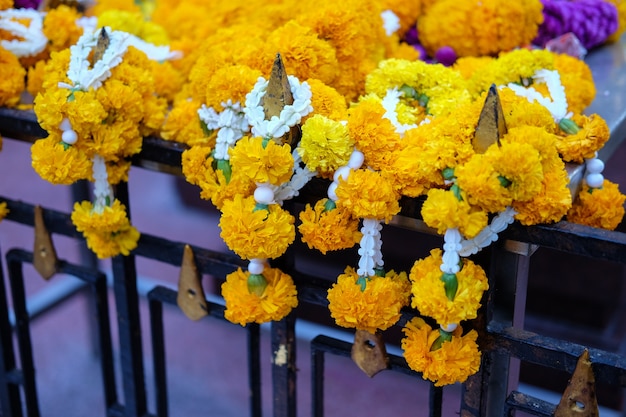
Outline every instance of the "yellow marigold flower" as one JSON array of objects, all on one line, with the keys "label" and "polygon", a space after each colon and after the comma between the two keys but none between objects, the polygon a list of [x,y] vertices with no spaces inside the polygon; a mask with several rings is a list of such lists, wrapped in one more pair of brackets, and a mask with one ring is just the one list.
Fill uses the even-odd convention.
[{"label": "yellow marigold flower", "polygon": [[86,179],[91,177],[92,164],[87,155],[78,148],[74,146],[64,147],[61,143],[60,135],[52,133],[46,138],[35,141],[31,147],[31,163],[33,168],[41,178],[53,184],[60,184],[69,185],[81,179]]},{"label": "yellow marigold flower", "polygon": [[[45,62],[45,76],[42,82],[42,90],[51,90],[58,91],[58,82],[70,83],[67,73],[70,57],[70,52],[69,48],[56,52],[52,52],[50,55],[50,59]],[[65,90],[66,99],[70,92]]]},{"label": "yellow marigold flower", "polygon": [[331,176],[334,171],[341,166],[346,165],[354,148],[354,142],[349,134],[347,126],[341,122],[332,120],[318,114],[308,119],[302,126],[302,137],[297,150],[303,161],[311,171],[318,171],[325,177]]},{"label": "yellow marigold flower", "polygon": [[211,76],[206,85],[205,103],[207,107],[213,107],[217,112],[223,110],[222,103],[232,100],[233,103],[240,102],[243,106],[247,94],[251,91],[259,77],[262,75],[261,71],[251,68],[246,65],[230,65],[219,69]]},{"label": "yellow marigold flower", "polygon": [[178,92],[181,91],[184,82],[184,78],[182,74],[171,62],[167,61],[163,62],[151,61],[155,91],[159,96],[164,97],[170,102],[173,102]]},{"label": "yellow marigold flower", "polygon": [[455,70],[460,73],[463,78],[467,80],[471,79],[475,74],[480,72],[488,65],[489,65],[494,58],[490,56],[469,56],[467,57],[461,57],[456,60],[452,67]]},{"label": "yellow marigold flower", "polygon": [[164,139],[184,143],[190,146],[200,145],[213,147],[215,144],[215,139],[216,133],[207,138],[203,132],[200,120],[197,112],[201,105],[198,101],[180,100],[167,115],[161,134]]},{"label": "yellow marigold flower", "polygon": [[98,16],[102,14],[108,10],[122,10],[130,12],[140,12],[141,10],[140,6],[136,2],[132,1],[124,0],[101,0],[94,4],[88,9],[86,14],[92,16]]},{"label": "yellow marigold flower", "polygon": [[450,300],[446,295],[444,283],[441,278],[443,273],[440,269],[442,262],[442,251],[438,249],[433,249],[428,257],[415,262],[410,272],[409,277],[412,283],[412,307],[417,309],[421,315],[429,316],[435,319],[438,324],[445,326],[452,323],[459,323],[465,320],[476,318],[483,292],[489,288],[486,275],[482,268],[464,257],[462,268],[456,275],[458,286],[454,299]]},{"label": "yellow marigold flower", "polygon": [[2,69],[2,77],[0,81],[0,106],[16,106],[19,102],[21,93],[25,88],[25,78],[26,72],[15,55],[1,47],[0,48],[0,66]]},{"label": "yellow marigold flower", "polygon": [[328,291],[329,310],[337,325],[344,327],[367,331],[373,334],[379,329],[384,330],[395,324],[401,316],[400,309],[408,304],[410,289],[410,285],[405,272],[397,274],[393,271],[388,271],[384,277],[376,276],[365,278],[365,289],[356,281],[360,278],[352,267],[347,267],[343,274],[339,275],[337,281]]},{"label": "yellow marigold flower", "polygon": [[434,382],[435,386],[442,386],[459,382],[463,383],[470,376],[477,372],[480,366],[481,356],[476,341],[478,334],[473,330],[462,336],[462,330],[459,326],[452,334],[452,340],[443,342],[440,348],[435,350],[430,350],[440,334],[438,329],[433,329],[421,318],[414,318],[402,329],[405,335],[401,343],[405,358],[412,369],[423,374],[423,378]]},{"label": "yellow marigold flower", "polygon": [[245,259],[260,258],[276,258],[282,255],[295,238],[294,217],[289,213],[276,204],[271,204],[265,209],[255,209],[256,204],[254,198],[250,196],[245,198],[240,195],[236,195],[233,200],[225,201],[222,207],[222,214],[219,224],[221,231],[220,235],[229,248]]},{"label": "yellow marigold flower", "polygon": [[558,170],[564,170],[564,164],[557,151],[556,144],[558,139],[556,135],[545,129],[534,125],[528,125],[509,128],[505,138],[507,142],[525,143],[530,145],[538,151],[544,174],[549,171]]},{"label": "yellow marigold flower", "polygon": [[291,147],[287,144],[280,145],[272,140],[266,141],[260,137],[248,137],[246,136],[237,141],[236,146],[229,151],[231,164],[234,171],[238,171],[248,178],[252,181],[258,183],[270,183],[275,185],[279,185],[289,180],[292,176],[294,163],[291,153]]},{"label": "yellow marigold flower", "polygon": [[[118,184],[123,181],[128,183],[128,174],[130,170],[131,166],[131,160],[127,159],[119,159],[116,161],[106,161],[106,165],[108,182],[112,185]],[[89,179],[93,181],[93,177]]]},{"label": "yellow marigold flower", "polygon": [[84,233],[86,240],[87,246],[97,255],[99,259],[103,259],[119,255],[128,256],[132,250],[136,248],[140,235],[139,231],[129,223],[126,227],[114,233]]},{"label": "yellow marigold flower", "polygon": [[566,135],[559,135],[556,146],[563,159],[567,162],[573,162],[582,163],[585,158],[592,158],[597,150],[599,150],[608,140],[610,136],[610,131],[607,124],[603,118],[596,114],[590,116],[580,115],[574,115],[572,119],[580,129],[577,133]]},{"label": "yellow marigold flower", "polygon": [[459,56],[470,56],[493,55],[501,51],[505,51],[529,44],[536,35],[539,25],[543,22],[542,3],[538,0],[528,0],[517,2],[509,2],[501,0],[495,0],[483,1],[478,8],[474,2],[456,2],[452,0],[437,1],[425,14],[418,19],[418,29],[420,36],[420,40],[431,56],[440,48],[444,46],[451,46]]},{"label": "yellow marigold flower", "polygon": [[351,212],[354,217],[359,218],[371,218],[389,221],[393,216],[399,212],[400,208],[398,200],[399,196],[394,189],[393,182],[387,175],[374,171],[364,169],[360,169],[355,171],[351,171],[346,181],[340,179],[336,192],[338,198],[337,205],[340,208],[344,208]]},{"label": "yellow marigold flower", "polygon": [[358,219],[353,218],[348,211],[338,208],[327,210],[326,206],[329,200],[327,199],[322,199],[317,202],[313,208],[308,203],[304,211],[300,212],[299,216],[301,223],[298,229],[302,236],[302,241],[307,244],[310,249],[314,248],[325,254],[329,251],[351,248],[360,241],[361,237],[359,230],[359,223]]},{"label": "yellow marigold flower", "polygon": [[625,214],[624,203],[626,196],[620,192],[617,184],[605,179],[601,188],[591,188],[585,183],[582,188],[567,215],[567,221],[610,230],[614,230],[619,225]]},{"label": "yellow marigold flower", "polygon": [[399,148],[400,136],[395,132],[395,128],[389,120],[384,118],[385,110],[382,106],[381,99],[375,96],[371,95],[363,99],[355,106],[349,109],[349,113],[348,126],[350,137],[354,139],[356,147],[365,155],[365,164],[376,170],[383,170],[389,165],[391,156],[395,150]]},{"label": "yellow marigold flower", "polygon": [[250,274],[239,269],[228,275],[221,288],[226,307],[224,314],[227,320],[244,326],[249,323],[262,323],[281,320],[286,316],[298,305],[297,290],[292,278],[279,269],[266,267],[263,272],[263,276],[267,282],[267,286],[261,296],[248,290],[248,278]]},{"label": "yellow marigold flower", "polygon": [[530,225],[544,223],[551,223],[559,221],[563,218],[570,208],[572,204],[572,198],[570,189],[568,188],[569,178],[561,161],[561,169],[554,169],[544,173],[541,191],[529,200],[522,202],[514,201],[512,206],[517,212],[514,218],[524,225]]},{"label": "yellow marigold flower", "polygon": [[[81,145],[81,138],[89,138],[92,132],[101,127],[102,123],[107,117],[107,111],[98,100],[95,91],[92,90],[88,92],[77,91],[72,94],[73,99],[64,106],[60,107],[65,111],[65,116],[70,120],[72,128],[77,132],[79,139],[78,145]],[[64,91],[60,94],[67,94],[67,91]],[[58,129],[58,124],[53,128]],[[37,103],[34,107],[37,108]]]},{"label": "yellow marigold flower", "polygon": [[512,201],[511,195],[499,179],[500,174],[495,169],[488,159],[484,154],[476,154],[471,160],[466,163],[455,168],[454,173],[457,179],[458,186],[465,192],[469,204],[480,207],[481,209],[491,213],[496,213],[504,210],[506,206],[510,205]]},{"label": "yellow marigold flower", "polygon": [[0,205],[0,221],[1,221],[7,216],[10,211],[7,207],[7,203],[5,202],[1,202]]},{"label": "yellow marigold flower", "polygon": [[331,84],[335,79],[340,71],[335,51],[332,45],[322,38],[309,27],[301,25],[294,20],[289,20],[286,24],[282,25],[269,34],[266,41],[269,50],[279,51],[286,67],[290,73],[300,79],[315,77],[327,84]]},{"label": "yellow marigold flower", "polygon": [[229,181],[220,169],[214,169],[214,159],[210,156],[211,152],[211,148],[198,146],[193,147],[184,151],[182,155],[182,170],[188,182],[195,185],[198,185],[201,189],[200,197],[207,200],[211,200],[214,205],[220,210],[224,201],[233,199],[237,195],[247,196],[253,194],[256,184],[236,171],[232,173]]},{"label": "yellow marigold flower", "polygon": [[381,10],[391,10],[400,19],[400,26],[399,33],[405,33],[416,21],[421,12],[423,1],[408,2],[401,0],[383,0],[381,3]]},{"label": "yellow marigold flower", "polygon": [[317,114],[321,115],[333,120],[340,121],[347,120],[348,116],[346,101],[345,97],[332,87],[314,78],[310,78],[306,81],[309,85],[312,93],[311,102],[314,111],[308,115],[303,119],[303,124],[309,118]]},{"label": "yellow marigold flower", "polygon": [[452,191],[440,189],[430,189],[427,194],[427,198],[422,207],[421,213],[424,221],[428,226],[437,229],[438,234],[444,234],[447,229],[456,228],[467,238],[473,238],[487,225],[488,221],[487,212],[474,208],[473,209],[465,199],[459,200]]},{"label": "yellow marigold flower", "polygon": [[543,69],[554,70],[554,58],[555,54],[547,50],[519,48],[511,51],[501,53],[498,58],[491,61],[473,73],[468,86],[473,94],[478,95],[488,90],[492,84],[499,86],[514,82],[531,79],[537,70]]},{"label": "yellow marigold flower", "polygon": [[71,218],[74,224],[79,232],[88,233],[115,233],[126,228],[130,224],[126,212],[126,207],[120,201],[116,199],[111,206],[105,206],[101,212],[96,212],[93,204],[89,201],[75,202]]},{"label": "yellow marigold flower", "polygon": [[77,9],[66,5],[60,5],[58,7],[48,10],[44,18],[42,30],[48,41],[48,49],[51,51],[59,51],[68,48],[76,43],[83,33],[83,28],[76,23],[81,16]]},{"label": "yellow marigold flower", "polygon": [[13,8],[14,4],[13,0],[0,0],[0,10],[4,10]]},{"label": "yellow marigold flower", "polygon": [[485,153],[486,161],[492,164],[499,177],[506,183],[504,187],[509,193],[513,200],[523,201],[532,198],[536,193],[540,191],[543,178],[543,169],[539,153],[534,147],[525,143],[513,142],[507,141],[506,137],[500,141],[500,146],[494,145],[489,147]]},{"label": "yellow marigold flower", "polygon": [[138,36],[146,41],[155,45],[168,45],[170,42],[169,36],[165,28],[153,21],[144,21],[141,26],[141,30]]},{"label": "yellow marigold flower", "polygon": [[128,33],[140,37],[144,19],[140,11],[117,10],[113,9],[104,11],[98,15],[98,27],[111,27],[111,29]]},{"label": "yellow marigold flower", "polygon": [[136,247],[140,234],[131,224],[126,214],[126,208],[119,200],[115,200],[111,206],[107,206],[99,213],[95,211],[91,202],[87,201],[80,202],[75,203],[71,218],[78,231],[82,232],[87,241],[88,247],[101,259],[121,254],[126,256]]}]

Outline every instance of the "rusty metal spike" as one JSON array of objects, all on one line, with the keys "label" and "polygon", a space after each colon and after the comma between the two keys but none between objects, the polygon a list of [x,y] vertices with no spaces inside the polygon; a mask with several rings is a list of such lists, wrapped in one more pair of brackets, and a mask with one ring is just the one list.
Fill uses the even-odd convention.
[{"label": "rusty metal spike", "polygon": [[[272,68],[266,92],[262,100],[265,117],[268,121],[273,116],[279,117],[282,110],[286,105],[291,105],[294,101],[286,70],[280,53],[277,53]],[[300,139],[301,135],[300,127],[296,125],[283,137],[281,142],[289,144],[293,149]]]},{"label": "rusty metal spike", "polygon": [[500,139],[507,133],[507,128],[501,103],[496,86],[492,84],[486,97],[484,105],[479,118],[472,144],[476,153],[484,153],[491,144],[499,143]]},{"label": "rusty metal spike", "polygon": [[565,391],[555,411],[554,417],[598,417],[599,415],[595,384],[595,378],[589,356],[589,352],[586,348],[582,355],[579,357],[577,365]]},{"label": "rusty metal spike", "polygon": [[198,320],[208,314],[208,307],[206,302],[205,295],[201,282],[201,277],[196,266],[193,252],[190,246],[186,244],[184,251],[179,277],[177,303],[186,316],[192,320]]},{"label": "rusty metal spike", "polygon": [[371,377],[383,370],[388,368],[388,358],[384,341],[380,333],[372,334],[364,330],[356,330],[355,337],[351,352],[351,357],[361,370]]},{"label": "rusty metal spike", "polygon": [[50,235],[45,225],[43,218],[43,209],[39,206],[35,206],[34,211],[34,228],[35,234],[33,254],[33,265],[36,271],[46,280],[50,279],[57,271],[58,267],[58,261],[57,254]]}]

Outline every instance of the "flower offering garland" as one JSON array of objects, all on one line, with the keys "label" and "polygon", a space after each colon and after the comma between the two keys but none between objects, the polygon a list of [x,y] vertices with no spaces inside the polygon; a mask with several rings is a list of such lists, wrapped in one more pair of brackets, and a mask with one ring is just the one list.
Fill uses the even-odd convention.
[{"label": "flower offering garland", "polygon": [[[72,219],[78,230],[84,234],[88,245],[100,259],[120,254],[128,255],[136,246],[140,234],[130,223],[124,205],[115,198],[111,186],[127,179],[131,156],[140,151],[143,136],[156,132],[164,119],[166,100],[153,95],[154,87],[150,62],[145,53],[133,47],[137,44],[127,33],[102,29],[91,33],[85,33],[71,49],[54,54],[46,68],[47,77],[43,85],[43,92],[35,98],[35,111],[42,127],[48,131],[49,136],[34,143],[31,150],[33,168],[44,179],[54,184],[70,184],[81,179],[88,179],[94,182],[94,202],[75,203]],[[90,57],[95,47],[101,55],[91,63]]]}]

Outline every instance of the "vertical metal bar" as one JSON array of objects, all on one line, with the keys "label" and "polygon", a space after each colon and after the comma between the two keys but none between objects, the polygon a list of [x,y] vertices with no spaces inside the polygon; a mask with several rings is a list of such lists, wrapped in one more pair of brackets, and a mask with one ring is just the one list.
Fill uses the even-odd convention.
[{"label": "vertical metal bar", "polygon": [[295,318],[293,314],[289,314],[286,318],[277,322],[272,322],[271,331],[272,363],[273,397],[274,417],[295,417],[296,413],[296,357],[295,334]]},{"label": "vertical metal bar", "polygon": [[[494,302],[493,320],[518,328],[523,329],[530,258],[532,251],[529,245],[522,245],[514,252],[499,246],[494,249],[494,255],[492,259],[492,271],[495,277],[497,291],[492,292],[495,296]],[[520,362],[507,353],[490,353],[491,360],[489,372],[489,383],[487,387],[488,396],[486,407],[486,416],[502,416],[507,395],[511,390],[516,389],[519,379]]]},{"label": "vertical metal bar", "polygon": [[111,326],[110,322],[106,276],[102,273],[92,285],[92,288],[94,301],[91,301],[92,308],[90,309],[96,316],[97,329],[91,334],[97,336],[97,344],[93,347],[99,351],[105,402],[107,409],[117,404],[117,392],[115,376],[115,371],[112,345]]},{"label": "vertical metal bar", "polygon": [[260,349],[260,326],[257,324],[248,324],[247,329],[248,355],[249,379],[250,395],[250,415],[253,417],[262,417],[261,374]]},{"label": "vertical metal bar", "polygon": [[136,285],[137,280],[134,256],[117,256],[112,259],[113,283],[117,312],[121,362],[121,368],[123,384],[125,416],[130,417],[140,417],[147,413],[143,358],[141,328],[139,310],[139,303]]},{"label": "vertical metal bar", "polygon": [[13,343],[13,331],[10,323],[6,289],[3,270],[1,262],[0,263],[0,404],[1,416],[21,417],[22,413],[19,388],[9,377],[10,373],[15,371],[16,364]]},{"label": "vertical metal bar", "polygon": [[165,345],[163,323],[163,308],[161,300],[149,299],[150,325],[151,325],[152,345],[153,362],[155,383],[156,409],[156,415],[159,417],[168,417],[168,398],[167,387],[166,368]]},{"label": "vertical metal bar", "polygon": [[311,383],[312,393],[312,417],[324,417],[324,372],[325,354],[323,350],[318,348],[312,344],[311,349],[312,364],[311,362],[311,375],[312,379]]},{"label": "vertical metal bar", "polygon": [[[144,366],[143,362],[142,341],[137,284],[137,275],[134,255],[128,256],[117,256],[112,259],[113,285],[117,311],[122,374],[123,384],[125,417],[142,417],[147,411]],[[130,218],[130,209],[127,182],[122,182],[116,186],[116,198],[126,205],[128,217]]]},{"label": "vertical metal bar", "polygon": [[9,276],[11,287],[13,306],[16,321],[15,326],[20,354],[20,360],[23,377],[23,386],[28,417],[40,417],[40,412],[35,377],[35,372],[29,326],[29,318],[26,306],[26,298],[23,281],[22,260],[12,256],[11,250],[7,255],[7,260]]},{"label": "vertical metal bar", "polygon": [[442,415],[443,390],[443,388],[434,386],[434,384],[430,384],[429,395],[429,411],[430,409],[429,417],[441,417]]}]

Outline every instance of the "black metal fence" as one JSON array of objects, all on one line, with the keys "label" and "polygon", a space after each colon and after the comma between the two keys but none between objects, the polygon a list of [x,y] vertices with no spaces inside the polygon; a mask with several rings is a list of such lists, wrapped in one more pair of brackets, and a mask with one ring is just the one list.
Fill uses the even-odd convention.
[{"label": "black metal fence", "polygon": [[[481,369],[464,384],[459,412],[461,416],[508,416],[519,410],[533,415],[548,416],[553,414],[555,405],[514,390],[517,373],[514,358],[571,373],[586,346],[529,333],[519,324],[524,315],[524,305],[530,255],[535,244],[572,254],[626,264],[626,235],[567,223],[553,225],[526,227],[512,225],[501,237],[497,244],[485,251],[480,260],[488,269],[491,290],[486,293],[479,318],[472,323],[480,335],[479,340],[483,355]],[[105,412],[95,411],[94,415],[135,417],[152,415],[167,416],[169,412],[166,351],[168,338],[163,325],[163,307],[176,303],[176,291],[157,285],[147,294],[154,375],[154,381],[146,381],[142,339],[149,331],[140,325],[135,257],[144,257],[177,266],[181,263],[185,242],[176,242],[144,233],[131,256],[112,259],[113,292],[117,314],[119,346],[113,346],[105,275],[92,265],[75,265],[61,260],[60,271],[86,282],[94,300],[98,343]],[[24,265],[32,262],[32,252],[10,248],[5,260],[10,292],[5,289],[5,278],[0,282],[0,408],[4,416],[46,416],[39,408],[36,378],[22,270]],[[272,351],[283,350],[287,354],[285,362],[271,364],[273,415],[277,417],[295,416],[297,391],[295,313],[282,320],[271,324]],[[329,355],[350,356],[351,344],[325,335],[320,335],[311,341],[311,416],[324,416],[325,360]],[[300,304],[326,306],[326,292],[333,278],[316,275],[316,271],[297,269],[294,260],[298,255],[291,250],[280,260],[282,269],[293,277],[298,289]],[[142,152],[132,160],[135,166],[167,172],[178,172],[183,145],[146,137]],[[249,397],[249,415],[262,416],[260,333],[259,325],[248,325],[245,330],[247,334]],[[32,113],[2,108],[0,112],[0,133],[6,137],[29,142],[44,136]],[[623,388],[626,384],[626,357],[596,349],[589,349],[597,382]],[[220,280],[243,263],[239,257],[193,246],[196,264],[200,273],[209,274]],[[81,240],[67,214],[44,207],[44,221],[50,233]],[[6,201],[11,212],[5,220],[34,226],[34,206],[0,195],[0,201]],[[430,416],[441,416],[444,389],[431,386],[428,407]],[[419,374],[409,369],[403,357],[390,355],[389,370],[422,379]],[[402,214],[405,218],[418,219],[419,201],[405,199]],[[113,352],[119,350],[123,399],[118,398]],[[208,320],[224,320],[224,306],[210,302]],[[304,198],[320,195],[324,187],[313,184],[302,192]],[[129,203],[127,184],[122,184],[115,192],[124,205]],[[148,404],[145,384],[154,384],[155,404]],[[400,326],[412,317],[413,312],[405,311]],[[9,313],[12,308],[15,316],[15,328],[11,324]]]}]

